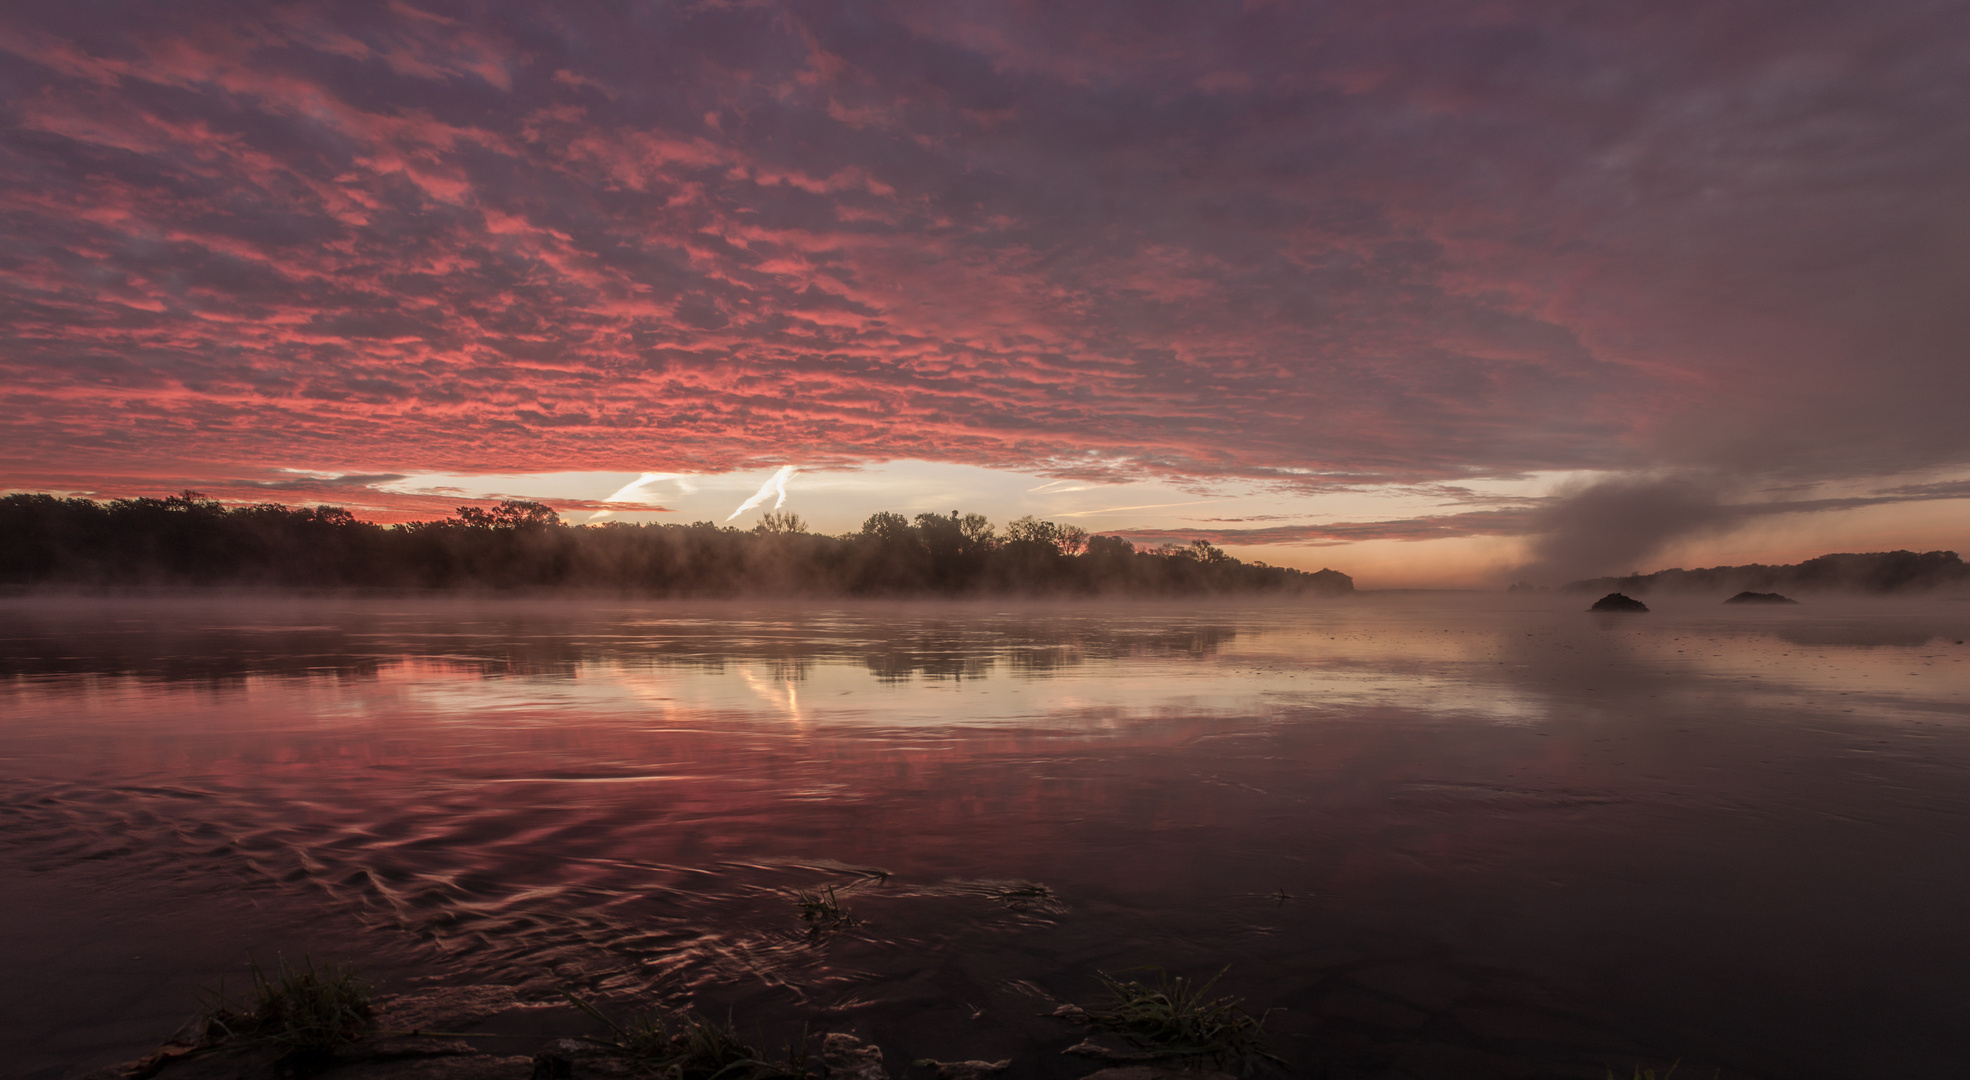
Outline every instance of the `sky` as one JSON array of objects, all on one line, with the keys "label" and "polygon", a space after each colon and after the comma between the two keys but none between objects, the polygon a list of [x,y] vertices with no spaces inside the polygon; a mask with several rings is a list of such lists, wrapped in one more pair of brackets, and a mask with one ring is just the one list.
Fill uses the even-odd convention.
[{"label": "sky", "polygon": [[1033,514],[1150,544],[1206,538],[1249,560],[1350,572],[1366,587],[1479,586],[1683,565],[1795,560],[1833,550],[1970,549],[1970,6],[1942,2],[1378,3],[954,3],[100,3],[7,5],[0,19],[0,489],[107,498],[201,490],[227,501],[342,505],[381,522],[441,516],[472,499],[537,498],[570,521],[751,521],[778,505],[824,531],[848,531],[874,510]]}]

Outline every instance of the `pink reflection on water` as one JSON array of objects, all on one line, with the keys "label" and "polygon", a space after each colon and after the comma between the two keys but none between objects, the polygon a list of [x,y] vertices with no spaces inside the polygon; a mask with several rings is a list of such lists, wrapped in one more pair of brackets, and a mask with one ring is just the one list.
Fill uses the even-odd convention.
[{"label": "pink reflection on water", "polygon": [[[1487,1052],[1472,1009],[1541,1009],[1622,1046],[1657,1038],[1682,1055],[1798,1064],[1911,1061],[1944,1049],[1952,966],[1970,957],[1953,909],[1970,895],[1964,871],[1970,674],[1959,606],[1856,606],[1746,616],[1666,603],[1645,620],[1595,620],[1562,603],[1433,597],[1298,610],[890,608],[832,611],[497,605],[400,610],[382,604],[186,611],[160,604],[62,614],[17,607],[2,689],[7,861],[36,874],[91,882],[111,908],[236,904],[269,949],[301,919],[342,949],[444,977],[624,989],[784,1016],[850,1015],[903,1041],[937,1029],[938,1002],[993,1002],[995,1039],[1040,1039],[1004,996],[1016,980],[1080,993],[1091,969],[1147,962],[1239,971],[1239,992],[1289,1008],[1281,1035],[1374,1050],[1417,1038],[1348,1012],[1402,963],[1463,989],[1442,1003],[1403,1005]],[[863,927],[819,943],[790,915],[792,889],[846,887]],[[1056,900],[1019,910],[991,899],[1008,882],[1044,883]],[[1894,1037],[1844,1036],[1828,1019],[1860,1010]],[[1510,1051],[1569,1061],[1593,1048],[1561,1042]],[[1904,991],[1855,998],[1887,969]]]}]

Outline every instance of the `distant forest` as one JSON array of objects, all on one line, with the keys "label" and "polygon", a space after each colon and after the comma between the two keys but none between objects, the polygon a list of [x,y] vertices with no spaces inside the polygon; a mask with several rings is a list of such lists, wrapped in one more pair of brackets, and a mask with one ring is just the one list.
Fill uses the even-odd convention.
[{"label": "distant forest", "polygon": [[1826,554],[1797,564],[1779,565],[1756,564],[1688,570],[1676,568],[1643,575],[1598,578],[1571,582],[1562,591],[1584,593],[1662,593],[1811,592],[1845,591],[1882,594],[1923,591],[1950,586],[1970,586],[1970,570],[1953,551],[1898,552]]},{"label": "distant forest", "polygon": [[1140,551],[1127,541],[1027,517],[1007,524],[1003,536],[980,514],[873,514],[857,532],[836,536],[811,533],[796,515],[772,513],[745,531],[712,523],[567,525],[544,503],[516,501],[458,509],[456,518],[384,526],[359,520],[346,509],[269,504],[229,507],[189,490],[177,496],[98,501],[26,493],[0,497],[0,584],[16,587],[198,586],[420,590],[580,590],[663,596],[912,596],[1037,595],[1194,596],[1218,594],[1338,595],[1354,591],[1349,576],[1327,569],[1311,572],[1240,561],[1204,541]]}]

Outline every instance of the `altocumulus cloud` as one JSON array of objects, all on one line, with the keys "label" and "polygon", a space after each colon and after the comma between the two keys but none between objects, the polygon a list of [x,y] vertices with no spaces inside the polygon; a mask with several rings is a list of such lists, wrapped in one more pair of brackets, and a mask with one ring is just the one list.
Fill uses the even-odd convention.
[{"label": "altocumulus cloud", "polygon": [[345,472],[733,469],[789,461],[916,458],[1022,468],[1263,479],[1303,489],[1563,470],[1704,470],[1808,480],[1963,464],[1960,403],[1970,399],[1970,306],[1960,302],[1960,178],[1970,171],[1970,7],[1742,1],[1637,5],[784,5],[571,8],[496,2],[351,10],[329,5],[13,5],[0,18],[0,382],[0,446],[13,484],[150,467],[222,476],[298,463]]}]

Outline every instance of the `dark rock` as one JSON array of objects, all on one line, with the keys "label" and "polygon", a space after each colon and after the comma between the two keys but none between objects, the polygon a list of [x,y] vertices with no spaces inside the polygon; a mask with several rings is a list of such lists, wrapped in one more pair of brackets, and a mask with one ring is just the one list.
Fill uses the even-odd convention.
[{"label": "dark rock", "polygon": [[829,1033],[823,1040],[822,1059],[831,1080],[889,1080],[883,1065],[882,1053],[879,1047],[862,1043],[859,1039],[844,1033]]},{"label": "dark rock", "polygon": [[533,1058],[531,1080],[572,1080],[574,1073],[574,1062],[567,1057],[549,1052],[541,1052]]},{"label": "dark rock", "polygon": [[957,1062],[943,1062],[932,1059],[923,1059],[916,1062],[919,1067],[927,1067],[936,1069],[934,1080],[984,1080],[1011,1067],[1010,1059],[991,1062],[972,1060]]},{"label": "dark rock", "polygon": [[1622,612],[1645,613],[1650,610],[1644,603],[1618,592],[1609,594],[1594,603],[1589,610],[1595,612]]},{"label": "dark rock", "polygon": [[1798,602],[1777,593],[1765,593],[1749,591],[1742,591],[1723,602],[1727,604],[1797,604]]}]

